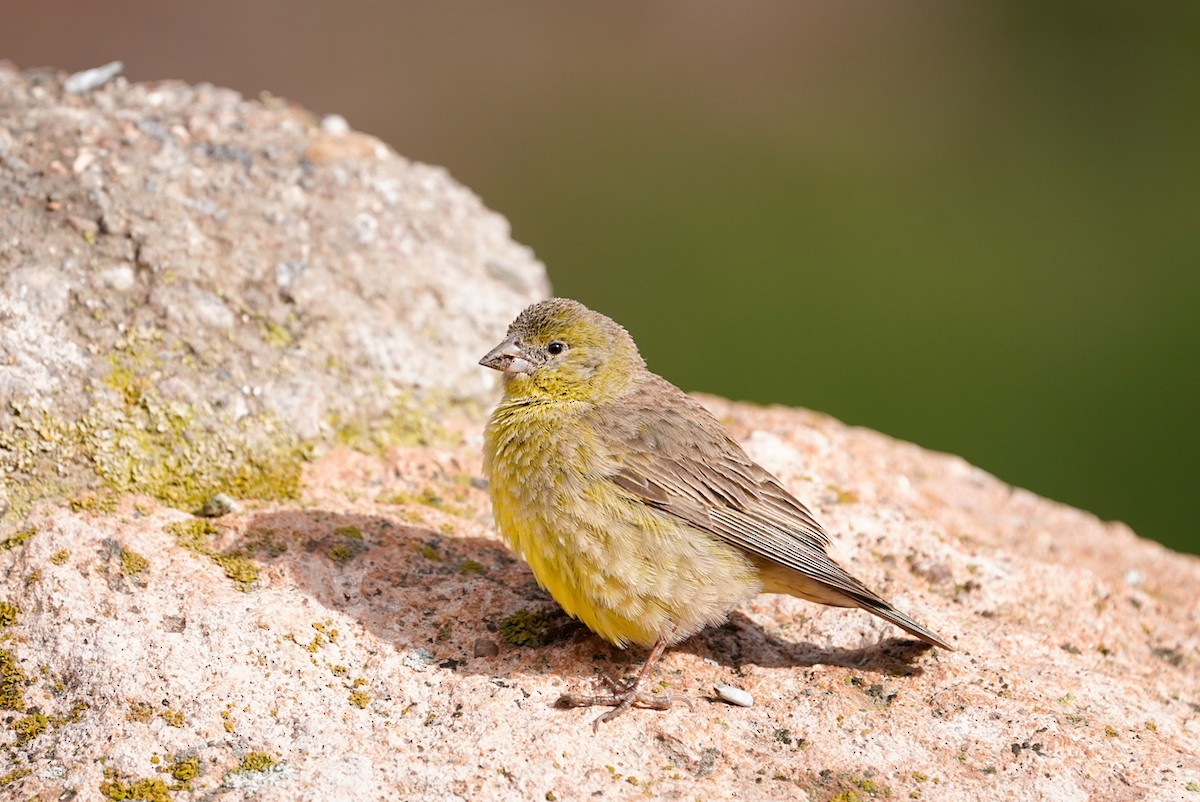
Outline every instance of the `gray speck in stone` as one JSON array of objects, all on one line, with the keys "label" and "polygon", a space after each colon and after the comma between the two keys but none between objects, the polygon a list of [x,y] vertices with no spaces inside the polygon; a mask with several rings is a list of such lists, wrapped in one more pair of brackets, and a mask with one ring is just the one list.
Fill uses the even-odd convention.
[{"label": "gray speck in stone", "polygon": [[365,212],[360,212],[355,218],[354,223],[357,242],[361,245],[368,245],[374,242],[377,237],[379,228],[379,222],[377,218],[370,214]]},{"label": "gray speck in stone", "polygon": [[402,664],[411,669],[418,672],[422,672],[429,666],[436,663],[437,659],[429,650],[418,647],[408,651],[401,660]]},{"label": "gray speck in stone", "polygon": [[210,292],[195,290],[190,295],[189,300],[191,304],[192,319],[202,323],[211,329],[223,331],[233,328],[235,316],[221,298]]},{"label": "gray speck in stone", "polygon": [[286,300],[293,300],[292,289],[296,280],[303,274],[308,267],[308,262],[304,260],[297,260],[293,261],[285,261],[277,263],[275,270],[275,282],[281,296]]},{"label": "gray speck in stone", "polygon": [[164,631],[172,633],[182,633],[186,628],[186,617],[181,615],[165,615],[162,621],[162,627]]},{"label": "gray speck in stone", "polygon": [[99,275],[104,286],[119,291],[125,291],[133,287],[135,280],[135,275],[132,267],[125,265],[118,265],[103,270]]}]

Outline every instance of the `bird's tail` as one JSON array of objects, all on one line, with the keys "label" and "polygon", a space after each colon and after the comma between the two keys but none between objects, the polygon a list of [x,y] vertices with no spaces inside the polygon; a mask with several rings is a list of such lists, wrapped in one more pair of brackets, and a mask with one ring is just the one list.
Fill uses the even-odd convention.
[{"label": "bird's tail", "polygon": [[887,602],[881,599],[868,597],[854,599],[861,608],[900,627],[912,635],[929,644],[952,651],[955,649],[938,635],[893,607]]},{"label": "bird's tail", "polygon": [[758,555],[751,555],[759,571],[763,592],[784,593],[821,604],[843,607],[859,607],[896,625],[925,642],[949,650],[954,650],[944,639],[897,610],[889,603],[843,569],[822,552],[813,552],[808,571],[798,571]]}]

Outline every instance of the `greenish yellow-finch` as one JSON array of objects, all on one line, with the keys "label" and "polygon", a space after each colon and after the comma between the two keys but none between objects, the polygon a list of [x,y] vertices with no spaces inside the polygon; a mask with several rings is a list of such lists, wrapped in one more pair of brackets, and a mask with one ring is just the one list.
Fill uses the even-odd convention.
[{"label": "greenish yellow-finch", "polygon": [[665,708],[671,699],[642,695],[641,688],[664,649],[709,626],[723,622],[733,607],[760,592],[784,593],[827,605],[862,608],[893,623],[930,645],[951,648],[944,640],[893,607],[826,556],[828,536],[809,511],[768,472],[752,461],[705,407],[647,368],[631,336],[616,322],[569,299],[549,299],[526,308],[509,327],[507,338],[480,361],[503,373],[504,395],[486,427],[484,453],[490,494],[500,532],[565,611],[616,646],[634,643],[651,648],[638,677],[607,696],[565,696],[559,703],[613,705],[596,725],[634,706]]}]

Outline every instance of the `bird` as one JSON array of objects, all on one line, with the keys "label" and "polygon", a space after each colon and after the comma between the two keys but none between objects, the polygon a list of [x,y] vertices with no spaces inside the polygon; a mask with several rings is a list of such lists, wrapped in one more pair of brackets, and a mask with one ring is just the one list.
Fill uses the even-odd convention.
[{"label": "bird", "polygon": [[648,368],[630,334],[614,320],[571,299],[552,298],[528,305],[509,326],[504,340],[480,359],[480,365],[502,372],[503,394],[484,431],[484,470],[498,532],[565,612],[620,649],[634,643],[650,650],[638,674],[625,683],[603,677],[611,693],[599,695],[564,694],[557,703],[560,708],[599,705],[612,707],[592,723],[594,728],[634,707],[666,709],[678,698],[644,693],[647,680],[665,650],[706,628],[724,623],[731,609],[761,592],[786,594],[825,605],[861,608],[892,623],[926,643],[952,651],[949,642],[901,612],[836,563],[825,553],[831,539],[809,510],[776,477],[755,462],[702,404]]}]

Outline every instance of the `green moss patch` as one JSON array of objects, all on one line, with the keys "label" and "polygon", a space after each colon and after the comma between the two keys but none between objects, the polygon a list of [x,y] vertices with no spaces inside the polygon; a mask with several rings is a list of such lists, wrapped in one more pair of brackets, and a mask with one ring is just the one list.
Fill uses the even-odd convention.
[{"label": "green moss patch", "polygon": [[13,427],[0,433],[0,450],[7,452],[11,479],[7,487],[12,513],[23,514],[38,499],[72,497],[100,478],[109,492],[82,496],[72,501],[75,508],[105,511],[124,493],[144,493],[176,508],[194,510],[212,495],[222,491],[239,498],[273,500],[295,498],[299,493],[301,469],[312,450],[272,415],[263,413],[236,419],[231,414],[223,417],[197,406],[165,398],[155,382],[165,356],[176,358],[155,333],[136,333],[116,343],[107,356],[109,371],[101,386],[88,388],[91,398],[87,413],[77,420],[67,420],[39,412],[16,418]]},{"label": "green moss patch", "polygon": [[535,648],[544,647],[548,641],[547,634],[551,619],[549,614],[542,612],[532,612],[524,607],[501,620],[499,627],[500,634],[508,642],[514,645]]}]

